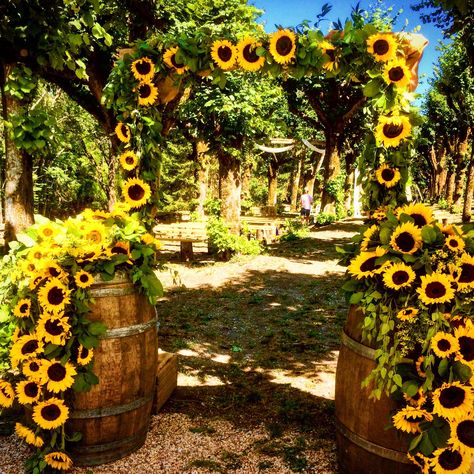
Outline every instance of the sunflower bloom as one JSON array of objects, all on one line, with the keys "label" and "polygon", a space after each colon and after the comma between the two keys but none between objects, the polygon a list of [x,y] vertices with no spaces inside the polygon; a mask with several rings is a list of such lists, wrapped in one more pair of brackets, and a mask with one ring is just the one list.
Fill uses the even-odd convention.
[{"label": "sunflower bloom", "polygon": [[236,63],[237,59],[237,50],[235,46],[230,41],[226,40],[218,40],[213,43],[211,50],[211,56],[217,66],[226,71],[233,69]]},{"label": "sunflower bloom", "polygon": [[446,447],[448,448],[442,448],[435,450],[432,454],[432,458],[430,462],[432,469],[435,474],[466,474],[470,471],[471,461],[471,457],[465,452],[452,448]]},{"label": "sunflower bloom", "polygon": [[70,291],[59,279],[53,278],[46,283],[38,292],[38,297],[40,304],[45,311],[57,314],[63,311],[65,307],[70,301]]},{"label": "sunflower bloom", "polygon": [[15,432],[19,438],[24,440],[25,442],[38,448],[41,448],[44,444],[44,440],[40,437],[35,435],[35,433],[29,428],[25,426],[18,422],[15,425]]},{"label": "sunflower bloom", "polygon": [[93,358],[93,349],[89,349],[79,344],[79,345],[76,350],[73,350],[73,354],[75,355],[77,364],[83,366],[87,365]]},{"label": "sunflower bloom", "polygon": [[19,318],[25,318],[29,317],[31,308],[31,300],[27,298],[23,298],[25,299],[20,299],[16,305],[15,306],[13,312],[14,316],[18,317]]},{"label": "sunflower bloom", "polygon": [[433,403],[433,413],[434,413],[449,420],[456,420],[468,414],[472,409],[474,398],[474,393],[472,387],[464,385],[457,381],[449,383],[445,383],[439,388],[434,391],[432,395]]},{"label": "sunflower bloom", "polygon": [[392,84],[398,88],[405,88],[409,85],[411,78],[411,73],[407,65],[404,60],[398,59],[391,61],[385,65],[383,73],[383,78],[388,85]]},{"label": "sunflower bloom", "polygon": [[421,474],[430,474],[430,458],[426,457],[426,456],[419,452],[413,455],[412,455],[408,453],[407,456],[410,461],[418,467],[420,468],[420,470]]},{"label": "sunflower bloom", "polygon": [[188,66],[182,63],[177,60],[177,56],[179,49],[178,47],[172,47],[165,51],[163,56],[163,60],[167,66],[175,71],[179,75],[183,74],[188,68]]},{"label": "sunflower bloom", "polygon": [[376,261],[387,252],[381,247],[377,247],[375,251],[366,252],[362,252],[356,257],[352,260],[348,268],[349,273],[359,279],[370,277],[383,272],[385,268],[388,264],[388,262],[381,264],[377,264]]},{"label": "sunflower bloom", "polygon": [[378,168],[375,172],[376,178],[379,183],[387,188],[393,187],[399,182],[401,177],[399,169],[390,167],[388,164],[384,164]]},{"label": "sunflower bloom", "polygon": [[240,41],[237,45],[237,57],[238,63],[242,69],[253,72],[257,71],[262,68],[265,63],[265,56],[259,56],[255,50],[263,45],[254,38],[250,37],[246,37]]},{"label": "sunflower bloom", "polygon": [[116,255],[125,255],[129,258],[131,258],[130,247],[130,243],[126,241],[122,242],[117,242],[111,246],[108,250],[109,255],[112,257]]},{"label": "sunflower bloom", "polygon": [[474,288],[474,256],[471,256],[465,252],[461,257],[460,261],[461,265],[460,272],[459,276],[457,280],[458,289],[462,290],[463,289],[470,289]]},{"label": "sunflower bloom", "polygon": [[62,452],[52,452],[45,455],[44,458],[45,462],[50,466],[55,469],[62,470],[66,471],[71,469],[73,465],[72,459],[66,454]]},{"label": "sunflower bloom", "polygon": [[74,277],[76,284],[79,288],[87,288],[93,284],[94,280],[94,279],[93,275],[84,270],[81,270],[76,273]]},{"label": "sunflower bloom", "polygon": [[37,358],[33,358],[28,360],[23,364],[22,369],[22,373],[31,380],[38,382],[42,381],[41,380],[41,374],[42,360]]},{"label": "sunflower bloom", "polygon": [[427,399],[424,393],[422,388],[420,388],[415,395],[411,396],[410,396],[405,393],[403,394],[404,398],[411,406],[419,408],[423,406],[426,402]]},{"label": "sunflower bloom", "polygon": [[457,450],[466,452],[470,457],[474,456],[474,415],[470,414],[450,422],[450,430],[451,436],[448,442],[450,444]]},{"label": "sunflower bloom", "polygon": [[38,338],[46,343],[54,344],[60,346],[64,346],[70,336],[71,332],[70,333],[71,327],[67,318],[61,315],[57,315],[48,313],[45,313],[40,316],[37,325],[36,333]]},{"label": "sunflower bloom", "polygon": [[19,362],[35,357],[42,353],[44,349],[44,344],[34,335],[25,335],[20,337],[13,345],[10,351],[10,356],[13,368],[17,366]]},{"label": "sunflower bloom", "polygon": [[131,171],[131,170],[135,169],[138,164],[138,158],[136,154],[132,151],[125,151],[120,157],[120,163],[123,169],[127,171]]},{"label": "sunflower bloom", "polygon": [[44,276],[47,278],[56,278],[60,280],[66,280],[69,276],[67,272],[62,268],[56,262],[52,261],[48,261],[44,263],[43,262],[42,268],[43,267]]},{"label": "sunflower bloom", "polygon": [[382,62],[386,62],[394,59],[396,54],[398,45],[394,35],[386,33],[378,33],[370,36],[367,40],[367,51],[378,61]]},{"label": "sunflower bloom", "polygon": [[134,76],[138,81],[145,82],[151,81],[154,75],[155,66],[153,62],[150,58],[146,57],[142,57],[134,61],[131,65],[131,69]]},{"label": "sunflower bloom", "polygon": [[413,321],[414,319],[417,315],[419,311],[419,310],[413,307],[407,307],[400,310],[397,314],[397,318],[401,320],[402,321]]},{"label": "sunflower bloom", "polygon": [[381,116],[375,130],[375,137],[377,141],[381,143],[386,147],[398,147],[402,141],[411,135],[412,127],[409,118],[406,116]]},{"label": "sunflower bloom", "polygon": [[397,217],[400,218],[401,214],[405,214],[411,217],[414,221],[414,225],[421,228],[429,224],[433,221],[433,212],[430,208],[425,205],[420,203],[414,204],[408,204],[397,209]]},{"label": "sunflower bloom", "polygon": [[63,364],[58,360],[50,360],[52,361],[44,360],[41,371],[42,381],[50,392],[58,393],[66,390],[72,386],[74,382],[74,377],[77,373],[74,365],[69,362]]},{"label": "sunflower bloom", "polygon": [[295,33],[288,29],[279,29],[279,30],[271,34],[270,37],[269,49],[270,53],[276,62],[280,64],[288,64],[295,58],[296,48],[296,37]]},{"label": "sunflower bloom", "polygon": [[417,250],[421,248],[422,242],[421,229],[417,227],[411,222],[407,222],[396,227],[392,234],[390,243],[393,249],[400,252],[404,254],[414,254]]},{"label": "sunflower bloom", "polygon": [[423,356],[419,356],[415,363],[415,365],[416,371],[419,377],[424,378],[426,378],[425,365],[425,357]]},{"label": "sunflower bloom", "polygon": [[395,427],[400,430],[409,433],[415,434],[420,432],[419,423],[426,421],[432,421],[433,417],[428,411],[416,407],[408,406],[398,411],[392,418]]},{"label": "sunflower bloom", "polygon": [[333,44],[328,41],[324,40],[318,45],[321,49],[322,53],[326,58],[323,63],[322,66],[325,70],[330,71],[335,71],[338,67],[337,59],[336,54],[336,48]]},{"label": "sunflower bloom", "polygon": [[34,405],[32,417],[35,423],[41,428],[47,430],[58,428],[66,422],[69,416],[69,409],[63,400],[54,397]]},{"label": "sunflower bloom", "polygon": [[115,128],[115,132],[117,137],[120,141],[124,143],[128,143],[129,142],[131,138],[131,134],[129,126],[121,122],[119,122]]},{"label": "sunflower bloom", "polygon": [[449,302],[454,298],[455,294],[451,284],[451,278],[447,275],[439,273],[433,273],[429,275],[425,275],[421,277],[421,286],[416,290],[419,295],[420,300],[427,305]]},{"label": "sunflower bloom", "polygon": [[107,232],[105,227],[102,223],[98,222],[94,222],[87,225],[84,230],[84,234],[86,239],[93,245],[99,245],[103,244],[106,239]]},{"label": "sunflower bloom", "polygon": [[142,180],[137,178],[133,178],[127,180],[123,186],[122,191],[124,198],[128,205],[132,208],[137,208],[141,207],[146,204],[151,195],[151,190],[149,185]]},{"label": "sunflower bloom", "polygon": [[32,404],[38,401],[40,397],[42,392],[40,384],[38,382],[30,380],[19,381],[15,388],[17,394],[18,402],[25,405],[28,404]]},{"label": "sunflower bloom", "polygon": [[158,90],[156,86],[151,82],[142,82],[137,86],[138,96],[138,104],[143,106],[152,105],[155,103],[158,96]]},{"label": "sunflower bloom", "polygon": [[443,358],[448,357],[459,350],[459,343],[457,339],[452,335],[448,333],[442,332],[438,332],[431,340],[430,344],[433,351],[438,357]]},{"label": "sunflower bloom", "polygon": [[12,406],[15,399],[15,393],[12,385],[8,382],[0,379],[0,407],[7,408]]},{"label": "sunflower bloom", "polygon": [[447,236],[445,240],[445,246],[449,249],[455,252],[463,252],[465,247],[465,242],[462,237],[461,237],[457,235],[452,235],[454,236]]},{"label": "sunflower bloom", "polygon": [[471,325],[466,325],[464,326],[459,326],[455,331],[455,336],[458,342],[459,346],[458,351],[456,355],[456,359],[469,366],[474,372],[474,327]]},{"label": "sunflower bloom", "polygon": [[411,286],[411,285],[415,279],[416,275],[411,267],[403,263],[396,263],[386,268],[383,274],[383,281],[386,287],[391,289],[398,290]]},{"label": "sunflower bloom", "polygon": [[363,239],[360,245],[361,252],[362,251],[367,251],[371,245],[370,245],[373,240],[373,238],[377,235],[378,231],[378,225],[374,224],[366,230],[363,234]]}]

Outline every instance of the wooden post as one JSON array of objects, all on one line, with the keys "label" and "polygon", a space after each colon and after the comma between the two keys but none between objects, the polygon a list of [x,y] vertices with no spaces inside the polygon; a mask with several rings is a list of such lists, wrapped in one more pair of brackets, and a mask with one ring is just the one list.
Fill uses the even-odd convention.
[{"label": "wooden post", "polygon": [[193,242],[191,241],[181,241],[180,246],[180,252],[181,260],[184,261],[192,261],[193,259]]}]

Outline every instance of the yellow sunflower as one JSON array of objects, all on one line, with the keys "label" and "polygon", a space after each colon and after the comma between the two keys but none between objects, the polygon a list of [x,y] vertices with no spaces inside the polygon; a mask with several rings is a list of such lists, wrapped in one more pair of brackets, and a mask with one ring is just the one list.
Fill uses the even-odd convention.
[{"label": "yellow sunflower", "polygon": [[43,270],[43,273],[46,278],[56,278],[60,280],[65,280],[69,277],[68,273],[55,262],[51,261],[45,261],[47,262],[43,262],[42,266]]},{"label": "yellow sunflower", "polygon": [[211,56],[215,63],[219,67],[223,70],[231,70],[235,66],[237,59],[237,50],[235,46],[230,41],[226,40],[218,40],[213,43],[211,50]]},{"label": "yellow sunflower", "polygon": [[108,252],[111,257],[117,255],[125,255],[129,258],[131,257],[130,250],[130,244],[127,240],[122,242],[116,242],[113,246],[108,249]]},{"label": "yellow sunflower", "polygon": [[409,216],[414,219],[414,225],[421,228],[429,224],[433,221],[433,213],[431,209],[425,205],[420,203],[413,204],[408,204],[397,209],[397,215],[400,219],[401,214],[405,214]]},{"label": "yellow sunflower", "polygon": [[14,316],[18,317],[19,318],[26,318],[30,315],[31,305],[31,300],[27,298],[24,298],[19,300],[17,304],[15,306],[13,312]]},{"label": "yellow sunflower", "polygon": [[138,158],[136,154],[132,151],[125,151],[120,157],[120,163],[123,169],[124,169],[128,171],[135,169],[138,164]]},{"label": "yellow sunflower", "polygon": [[324,40],[319,45],[323,55],[327,57],[326,58],[322,66],[325,70],[330,71],[336,70],[338,68],[338,64],[336,54],[336,48],[333,44],[328,41]]},{"label": "yellow sunflower", "polygon": [[463,252],[465,247],[465,242],[462,237],[461,237],[457,235],[453,235],[451,236],[447,236],[445,240],[445,246],[451,250],[455,252]]},{"label": "yellow sunflower", "polygon": [[459,326],[455,331],[455,336],[459,345],[459,349],[456,355],[456,359],[469,366],[474,372],[474,327],[470,324],[463,326]]},{"label": "yellow sunflower", "polygon": [[45,311],[57,314],[63,311],[65,307],[70,301],[70,291],[59,279],[53,278],[48,281],[44,286],[40,288],[38,295],[39,303]]},{"label": "yellow sunflower", "polygon": [[471,456],[474,456],[474,415],[471,413],[470,415],[466,415],[454,421],[450,421],[450,430],[451,436],[447,443],[451,444],[456,450],[463,451]]},{"label": "yellow sunflower", "polygon": [[129,142],[131,138],[131,134],[129,126],[121,122],[119,122],[115,128],[115,132],[119,140],[124,143],[128,143]]},{"label": "yellow sunflower", "polygon": [[418,467],[420,468],[420,470],[421,474],[430,474],[430,459],[419,452],[413,455],[412,455],[408,453],[407,456],[410,461]]},{"label": "yellow sunflower", "polygon": [[44,445],[44,441],[41,437],[36,435],[31,429],[25,426],[18,422],[15,425],[15,432],[19,438],[24,440],[25,442],[38,448],[40,448]]},{"label": "yellow sunflower", "polygon": [[51,222],[48,222],[43,224],[38,227],[38,235],[42,240],[46,240],[48,241],[52,239],[57,235],[59,234],[59,230],[58,226]]},{"label": "yellow sunflower", "polygon": [[69,410],[64,401],[58,398],[52,397],[35,405],[33,409],[33,414],[32,416],[35,423],[41,428],[46,430],[58,428],[66,422],[69,416]]},{"label": "yellow sunflower", "polygon": [[50,466],[54,469],[62,470],[66,471],[71,469],[73,465],[72,459],[66,454],[62,452],[52,452],[44,455],[44,461]]},{"label": "yellow sunflower", "polygon": [[176,57],[179,50],[179,47],[172,47],[165,51],[163,56],[163,60],[168,67],[172,69],[178,74],[183,74],[187,69],[188,71],[188,66],[183,63],[179,62]]},{"label": "yellow sunflower", "polygon": [[61,361],[53,359],[52,361],[44,360],[41,370],[42,381],[50,392],[58,393],[66,390],[72,386],[74,382],[74,378],[77,372],[73,364],[69,362],[62,364]]},{"label": "yellow sunflower", "polygon": [[78,263],[83,263],[87,262],[87,263],[95,261],[101,258],[104,254],[103,249],[101,245],[88,245],[76,250],[76,258]]},{"label": "yellow sunflower", "polygon": [[469,454],[460,450],[448,447],[446,448],[439,448],[433,452],[430,462],[432,469],[435,474],[467,474],[470,472],[471,458]]},{"label": "yellow sunflower", "polygon": [[38,338],[46,343],[54,344],[60,346],[64,346],[71,334],[71,327],[68,321],[68,318],[53,314],[43,313],[38,320],[36,332]]},{"label": "yellow sunflower", "polygon": [[376,263],[377,260],[387,252],[381,247],[377,247],[375,251],[362,252],[356,257],[352,260],[348,268],[349,273],[359,279],[370,277],[383,272],[385,268],[388,264],[388,262],[381,264]]},{"label": "yellow sunflower", "polygon": [[92,360],[93,356],[93,349],[88,349],[80,344],[79,345],[74,351],[73,349],[73,355],[75,355],[76,361],[78,365],[84,366],[86,365]]},{"label": "yellow sunflower", "polygon": [[474,288],[474,256],[470,256],[468,253],[463,253],[460,260],[461,266],[459,276],[457,280],[458,289],[470,289]]},{"label": "yellow sunflower", "polygon": [[362,251],[367,251],[371,245],[372,239],[377,235],[378,231],[378,225],[374,224],[366,230],[363,234],[363,239],[360,245],[361,252]]},{"label": "yellow sunflower", "polygon": [[43,342],[39,340],[35,335],[25,335],[20,337],[13,345],[10,352],[10,355],[13,367],[17,366],[19,362],[35,357],[43,352],[44,346]]},{"label": "yellow sunflower", "polygon": [[137,208],[141,207],[146,204],[151,195],[151,190],[149,185],[142,180],[138,178],[133,178],[127,180],[123,186],[122,191],[125,201],[129,204],[131,208]]},{"label": "yellow sunflower", "polygon": [[390,243],[393,249],[404,254],[414,254],[422,245],[421,229],[410,222],[406,222],[396,227],[392,234]]},{"label": "yellow sunflower", "polygon": [[383,73],[383,77],[386,83],[395,85],[398,88],[404,88],[408,86],[410,82],[411,78],[411,73],[407,65],[404,60],[396,59],[391,61],[385,65]]},{"label": "yellow sunflower", "polygon": [[269,50],[275,61],[280,64],[288,64],[296,57],[296,36],[294,32],[288,29],[280,29],[270,35]]},{"label": "yellow sunflower", "polygon": [[134,76],[138,81],[142,81],[146,82],[151,80],[153,78],[155,66],[153,62],[150,58],[146,57],[142,57],[134,61],[131,65],[131,69]]},{"label": "yellow sunflower", "polygon": [[81,270],[76,273],[74,277],[76,284],[79,288],[87,288],[93,284],[94,280],[94,279],[93,275],[84,270]]},{"label": "yellow sunflower", "polygon": [[401,141],[410,136],[412,128],[409,118],[406,116],[394,116],[380,116],[375,132],[375,137],[378,142],[381,143],[386,147],[397,147],[400,145]]},{"label": "yellow sunflower", "polygon": [[378,33],[370,36],[367,40],[367,51],[378,61],[382,62],[386,62],[391,60],[395,58],[397,50],[398,45],[396,39],[394,35],[389,33]]},{"label": "yellow sunflower", "polygon": [[376,178],[379,183],[387,188],[390,188],[396,185],[400,180],[401,176],[398,168],[391,168],[388,164],[384,164],[378,168],[375,172]]},{"label": "yellow sunflower", "polygon": [[107,232],[106,228],[103,223],[97,222],[92,222],[94,223],[89,223],[85,226],[84,231],[83,230],[85,239],[89,241],[93,245],[100,245],[105,243]]},{"label": "yellow sunflower", "polygon": [[21,404],[32,404],[38,401],[42,393],[41,386],[38,382],[31,380],[25,380],[19,382],[15,387],[17,395],[18,401]]},{"label": "yellow sunflower", "polygon": [[385,219],[387,215],[387,210],[388,210],[387,206],[381,206],[371,213],[371,218],[377,220],[377,221],[381,221]]},{"label": "yellow sunflower", "polygon": [[415,367],[418,375],[423,378],[426,378],[426,374],[427,375],[425,371],[426,367],[425,366],[425,357],[423,356],[419,356],[415,363]]},{"label": "yellow sunflower", "polygon": [[396,413],[392,418],[395,427],[399,430],[409,433],[415,434],[420,432],[419,423],[426,421],[432,421],[433,417],[428,411],[415,407],[411,406],[407,406]]},{"label": "yellow sunflower", "polygon": [[255,72],[262,68],[265,63],[265,55],[259,56],[255,50],[263,45],[254,38],[250,37],[246,37],[240,41],[237,45],[237,59],[239,64],[241,68],[247,71]]},{"label": "yellow sunflower", "polygon": [[112,214],[113,217],[126,217],[131,209],[130,205],[124,202],[116,202],[113,207]]},{"label": "yellow sunflower", "polygon": [[413,321],[414,319],[417,315],[419,311],[419,310],[413,307],[407,307],[400,310],[397,314],[397,318],[403,321]]},{"label": "yellow sunflower", "polygon": [[455,420],[464,417],[472,410],[474,399],[474,393],[472,387],[464,385],[457,381],[454,381],[450,383],[445,383],[439,388],[435,390],[432,395],[433,405],[433,413],[434,413],[449,420]]},{"label": "yellow sunflower", "polygon": [[421,277],[421,286],[416,290],[419,295],[420,300],[427,305],[448,302],[454,298],[455,294],[451,285],[452,279],[447,275],[435,272],[429,275],[425,275]]},{"label": "yellow sunflower", "polygon": [[138,104],[143,106],[152,105],[155,103],[158,96],[158,90],[156,86],[151,82],[142,82],[137,86],[138,96]]},{"label": "yellow sunflower", "polygon": [[386,268],[383,274],[383,281],[386,287],[391,289],[398,290],[411,286],[411,285],[415,279],[416,275],[412,268],[404,263],[396,263]]},{"label": "yellow sunflower", "polygon": [[425,394],[424,393],[422,388],[420,387],[416,394],[412,396],[409,396],[409,395],[405,393],[403,394],[404,398],[411,406],[420,408],[421,407],[425,404],[427,399]]},{"label": "yellow sunflower", "polygon": [[450,236],[456,235],[461,237],[464,235],[462,229],[458,226],[454,224],[450,224],[444,225],[437,223],[438,226],[445,237]]},{"label": "yellow sunflower", "polygon": [[28,360],[23,364],[22,369],[22,373],[28,378],[37,382],[41,382],[41,374],[42,360],[37,358],[33,358]]},{"label": "yellow sunflower", "polygon": [[443,332],[439,332],[431,339],[430,344],[433,351],[438,357],[443,358],[448,357],[459,350],[459,343],[457,339],[452,335],[448,333]]},{"label": "yellow sunflower", "polygon": [[13,387],[10,382],[0,379],[0,407],[7,408],[12,406],[15,399],[15,393]]},{"label": "yellow sunflower", "polygon": [[47,256],[48,252],[44,247],[37,245],[33,247],[32,247],[28,253],[28,259],[33,261],[37,261],[40,262],[43,258]]},{"label": "yellow sunflower", "polygon": [[141,239],[144,244],[146,245],[150,245],[154,243],[155,239],[155,237],[149,233],[147,233],[143,235]]},{"label": "yellow sunflower", "polygon": [[40,283],[41,283],[44,278],[44,276],[42,272],[36,272],[31,275],[31,276],[28,287],[32,290],[35,290]]}]

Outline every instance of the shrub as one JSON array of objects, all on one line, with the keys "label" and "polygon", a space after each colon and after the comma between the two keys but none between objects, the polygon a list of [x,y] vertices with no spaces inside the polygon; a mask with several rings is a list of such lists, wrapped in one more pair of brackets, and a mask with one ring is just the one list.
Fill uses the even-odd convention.
[{"label": "shrub", "polygon": [[211,198],[206,200],[204,204],[204,208],[206,215],[211,216],[215,216],[219,217],[221,212],[221,200],[217,198]]},{"label": "shrub", "polygon": [[309,236],[309,230],[307,226],[299,219],[286,219],[285,223],[283,227],[283,233],[280,238],[280,241],[294,241],[300,239],[305,238]]},{"label": "shrub", "polygon": [[441,210],[447,210],[449,207],[449,205],[446,199],[442,197],[438,199],[438,205]]},{"label": "shrub", "polygon": [[328,213],[322,213],[318,214],[314,222],[318,225],[327,225],[332,223],[336,221],[337,219],[336,215]]}]

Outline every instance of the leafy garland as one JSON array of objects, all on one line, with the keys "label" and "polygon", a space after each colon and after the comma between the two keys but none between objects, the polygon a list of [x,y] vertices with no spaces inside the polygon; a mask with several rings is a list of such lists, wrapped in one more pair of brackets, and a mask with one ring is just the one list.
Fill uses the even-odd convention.
[{"label": "leafy garland", "polygon": [[[36,453],[24,464],[28,473],[56,472],[72,468],[72,461],[67,452],[67,443],[80,440],[80,433],[68,434],[65,428],[74,392],[86,391],[99,381],[93,371],[94,351],[106,329],[104,324],[87,320],[92,302],[90,287],[98,277],[104,282],[112,280],[117,272],[128,275],[139,291],[147,295],[152,305],[162,293],[162,286],[153,272],[158,242],[146,230],[140,222],[137,214],[129,215],[129,206],[120,202],[111,213],[87,210],[75,218],[54,222],[36,215],[36,223],[10,244],[11,250],[4,258],[0,267],[1,282],[0,286],[1,320],[5,322],[14,321],[15,330],[8,338],[12,343],[9,349],[9,360],[2,360],[3,365],[11,365],[0,379],[0,407],[8,408],[17,403],[28,408],[32,416],[25,421],[16,423],[16,434],[28,444],[36,448]],[[2,330],[8,332],[12,325],[3,323]]]},{"label": "leafy garland", "polygon": [[431,209],[423,204],[409,204],[378,215],[378,221],[362,229],[359,235],[355,236],[352,252],[346,249],[346,260],[350,277],[343,287],[350,295],[350,302],[363,310],[362,330],[364,339],[375,344],[377,366],[364,382],[365,387],[374,382],[373,397],[380,398],[383,392],[400,401],[401,409],[392,417],[393,427],[413,436],[409,449],[409,458],[424,473],[469,473],[474,451],[474,315],[473,311],[474,291],[474,231],[471,226],[442,225],[434,220]]}]

